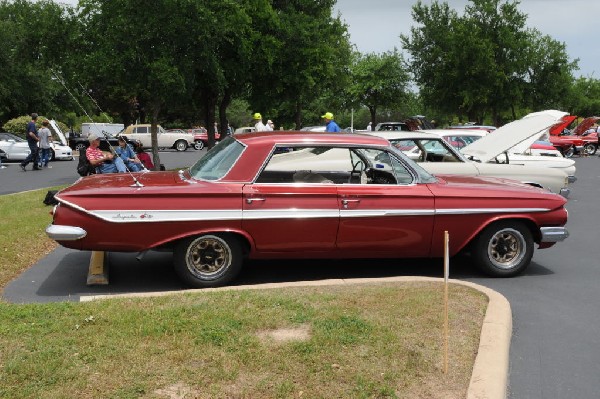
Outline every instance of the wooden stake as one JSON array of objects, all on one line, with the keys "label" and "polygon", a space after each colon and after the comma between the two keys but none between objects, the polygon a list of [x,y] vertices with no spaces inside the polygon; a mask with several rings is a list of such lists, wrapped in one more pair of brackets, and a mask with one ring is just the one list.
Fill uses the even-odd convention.
[{"label": "wooden stake", "polygon": [[449,267],[449,238],[448,231],[445,231],[444,234],[444,373],[447,374],[448,370],[448,337],[449,333],[448,320],[448,289]]}]

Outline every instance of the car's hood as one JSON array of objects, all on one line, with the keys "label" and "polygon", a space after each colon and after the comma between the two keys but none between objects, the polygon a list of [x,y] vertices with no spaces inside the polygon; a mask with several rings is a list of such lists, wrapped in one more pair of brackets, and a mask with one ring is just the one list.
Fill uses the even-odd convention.
[{"label": "car's hood", "polygon": [[578,116],[568,115],[563,117],[561,122],[556,124],[549,128],[549,134],[552,136],[556,136],[561,134],[565,128],[567,128],[577,117]]},{"label": "car's hood", "polygon": [[54,133],[58,136],[59,140],[62,145],[68,146],[68,142],[65,136],[59,127],[57,123],[53,120],[49,120],[50,125]]},{"label": "car's hood", "polygon": [[560,121],[567,113],[561,111],[551,110],[529,114],[519,120],[514,121],[503,126],[461,149],[462,153],[477,159],[483,162],[489,162],[500,154],[511,149],[516,146],[525,141],[534,138],[531,143],[541,136],[547,129]]},{"label": "car's hood", "polygon": [[600,117],[588,117],[583,120],[578,126],[576,126],[572,133],[574,135],[582,135],[595,123],[599,120],[600,120]]}]

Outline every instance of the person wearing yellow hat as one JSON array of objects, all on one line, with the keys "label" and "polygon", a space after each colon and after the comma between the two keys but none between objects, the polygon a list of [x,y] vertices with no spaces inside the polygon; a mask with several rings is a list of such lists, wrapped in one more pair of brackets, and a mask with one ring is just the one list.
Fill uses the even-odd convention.
[{"label": "person wearing yellow hat", "polygon": [[325,121],[326,125],[326,129],[325,132],[341,132],[340,128],[334,120],[333,121],[334,117],[331,112],[326,112],[322,117]]},{"label": "person wearing yellow hat", "polygon": [[253,118],[253,120],[255,123],[254,127],[255,125],[256,132],[266,131],[268,130],[262,121],[262,115],[259,113],[254,113]]}]

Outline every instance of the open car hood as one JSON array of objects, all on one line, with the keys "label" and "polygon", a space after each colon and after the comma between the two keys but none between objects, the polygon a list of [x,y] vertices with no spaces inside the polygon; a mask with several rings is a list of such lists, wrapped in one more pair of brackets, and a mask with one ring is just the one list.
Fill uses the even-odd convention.
[{"label": "open car hood", "polygon": [[514,121],[503,126],[461,149],[461,152],[466,156],[475,158],[484,163],[492,160],[499,155],[532,138],[537,139],[550,127],[561,121],[566,112],[552,110],[548,110],[529,114],[521,119]]},{"label": "open car hood", "polygon": [[565,116],[564,116],[561,122],[556,124],[549,128],[549,131],[550,135],[556,136],[561,134],[565,128],[567,128],[577,117],[578,116],[569,115]]},{"label": "open car hood", "polygon": [[68,142],[65,136],[57,124],[54,120],[49,120],[49,123],[51,127],[53,132],[57,135],[61,144],[65,146],[68,146]]},{"label": "open car hood", "polygon": [[578,135],[578,136],[582,135],[595,123],[599,120],[600,120],[600,117],[588,117],[583,120],[580,124],[575,127],[572,133],[574,135]]}]

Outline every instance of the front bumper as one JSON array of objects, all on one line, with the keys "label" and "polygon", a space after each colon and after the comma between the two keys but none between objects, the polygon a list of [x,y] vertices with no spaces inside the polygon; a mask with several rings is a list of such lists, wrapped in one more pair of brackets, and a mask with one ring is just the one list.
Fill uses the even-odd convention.
[{"label": "front bumper", "polygon": [[83,238],[88,234],[85,230],[79,227],[58,225],[50,224],[46,229],[46,233],[48,237],[56,241],[75,241]]},{"label": "front bumper", "polygon": [[564,241],[569,235],[569,233],[566,228],[562,227],[540,227],[541,237],[541,243],[552,243]]}]

